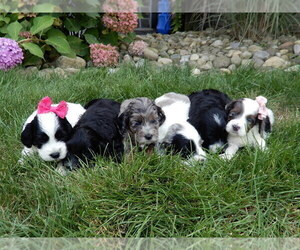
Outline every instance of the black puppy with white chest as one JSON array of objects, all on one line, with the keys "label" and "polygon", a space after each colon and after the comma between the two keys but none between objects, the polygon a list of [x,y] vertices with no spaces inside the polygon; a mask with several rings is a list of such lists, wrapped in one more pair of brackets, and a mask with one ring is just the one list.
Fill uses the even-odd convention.
[{"label": "black puppy with white chest", "polygon": [[189,114],[189,121],[196,129],[200,135],[203,141],[202,147],[210,150],[214,152],[223,147],[227,142],[227,137],[228,133],[226,132],[227,116],[227,112],[225,108],[226,104],[230,103],[231,100],[226,94],[214,89],[207,89],[201,91],[195,92],[189,95],[191,103]]},{"label": "black puppy with white chest", "polygon": [[120,103],[107,99],[96,99],[91,101],[85,106],[86,110],[74,128],[72,136],[67,142],[68,155],[63,164],[67,169],[71,170],[79,166],[79,160],[85,161],[91,160],[96,155],[113,158],[115,161],[120,162],[124,151],[123,139],[120,133],[118,115],[120,111]]}]

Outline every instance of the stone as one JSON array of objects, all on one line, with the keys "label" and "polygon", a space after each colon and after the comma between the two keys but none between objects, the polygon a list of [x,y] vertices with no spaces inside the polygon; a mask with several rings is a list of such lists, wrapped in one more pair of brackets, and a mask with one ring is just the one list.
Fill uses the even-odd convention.
[{"label": "stone", "polygon": [[191,74],[195,76],[202,74],[201,73],[200,69],[196,68],[194,68],[193,70],[192,68]]},{"label": "stone", "polygon": [[277,48],[281,49],[291,49],[293,47],[294,43],[295,42],[289,41],[287,42],[286,42],[282,44]]},{"label": "stone", "polygon": [[171,49],[166,52],[170,55],[172,55],[176,52],[172,49]]},{"label": "stone", "polygon": [[297,56],[291,59],[292,64],[293,63],[296,64],[300,64],[300,56]]},{"label": "stone", "polygon": [[218,40],[214,41],[211,45],[211,46],[216,47],[222,47],[224,43],[222,42],[224,41]]},{"label": "stone", "polygon": [[261,59],[257,57],[253,57],[253,61],[254,65],[255,68],[259,68],[264,64],[264,60]]},{"label": "stone", "polygon": [[266,50],[270,55],[271,56],[275,56],[275,55],[277,51],[275,48],[270,48]]},{"label": "stone", "polygon": [[149,48],[145,48],[144,53],[144,57],[150,60],[157,60],[159,56],[158,55],[158,54]]},{"label": "stone", "polygon": [[78,57],[72,58],[65,56],[61,56],[59,57],[58,57],[55,63],[56,67],[63,69],[68,68],[73,68],[78,69],[85,68],[86,66],[86,61],[82,58]]},{"label": "stone", "polygon": [[29,66],[31,67],[26,67],[24,70],[25,73],[28,74],[34,74],[38,72],[39,71],[37,67],[33,66]]},{"label": "stone", "polygon": [[244,59],[250,59],[252,57],[252,53],[248,51],[244,51],[241,55],[241,58]]},{"label": "stone", "polygon": [[248,51],[251,52],[261,51],[264,49],[260,46],[254,45],[250,45],[252,46],[249,46]]},{"label": "stone", "polygon": [[252,64],[253,63],[252,59],[243,59],[241,63],[241,65],[246,66],[248,66]]},{"label": "stone", "polygon": [[209,61],[204,65],[200,66],[200,69],[205,70],[211,70],[213,67],[213,65],[211,61]]},{"label": "stone", "polygon": [[230,47],[234,49],[238,49],[236,48],[240,47],[241,43],[239,42],[232,42],[231,44],[230,42]]},{"label": "stone", "polygon": [[183,55],[185,56],[181,56],[180,63],[185,63],[189,61],[190,55]]},{"label": "stone", "polygon": [[119,72],[119,68],[108,68],[108,72],[109,74],[113,74],[117,72],[118,70]]},{"label": "stone", "polygon": [[129,54],[125,54],[123,58],[123,61],[127,63],[130,62],[132,62],[132,59],[130,55]]},{"label": "stone", "polygon": [[160,53],[159,51],[159,56],[165,58],[169,58],[169,54],[165,51],[161,51]]},{"label": "stone", "polygon": [[181,56],[178,54],[172,54],[174,55],[170,55],[172,56],[170,57],[173,62],[175,63],[179,63],[181,59]]},{"label": "stone", "polygon": [[47,68],[47,69],[40,70],[38,73],[38,76],[43,78],[48,79],[50,78],[54,71],[55,70],[51,68]]},{"label": "stone", "polygon": [[231,71],[233,71],[237,69],[237,66],[234,64],[232,64],[227,68]]},{"label": "stone", "polygon": [[300,44],[300,40],[298,40],[293,43],[297,44]]},{"label": "stone", "polygon": [[204,65],[205,64],[207,60],[206,60],[202,58],[201,58],[197,60],[197,64],[200,66]]},{"label": "stone", "polygon": [[199,59],[199,55],[197,54],[192,54],[190,58],[191,61],[197,61]]},{"label": "stone", "polygon": [[282,55],[285,55],[290,51],[286,49],[283,49],[278,52]]},{"label": "stone", "polygon": [[285,68],[288,64],[288,62],[279,57],[275,56],[273,57],[272,57],[265,61],[265,63],[261,66],[265,67],[269,67],[278,68],[276,69],[281,68]]},{"label": "stone", "polygon": [[141,57],[135,56],[134,55],[133,60],[135,62],[139,62],[137,61],[141,60]]},{"label": "stone", "polygon": [[145,59],[141,59],[139,60],[135,63],[136,68],[137,67],[141,67],[145,65]]},{"label": "stone", "polygon": [[230,74],[231,72],[229,69],[225,68],[220,68],[220,71],[227,74]]},{"label": "stone", "polygon": [[209,60],[211,61],[215,60],[216,56],[214,55],[209,55]]},{"label": "stone", "polygon": [[54,69],[53,72],[55,74],[61,77],[66,77],[66,73],[65,73],[64,69],[58,67]]},{"label": "stone", "polygon": [[231,63],[230,59],[228,57],[224,56],[220,56],[216,57],[213,61],[213,66],[217,68],[224,68],[228,67]]},{"label": "stone", "polygon": [[189,61],[188,64],[191,68],[194,68],[198,66],[196,61]]},{"label": "stone", "polygon": [[64,68],[64,72],[67,73],[65,74],[69,76],[70,75],[76,74],[80,72],[80,69],[70,68],[66,68],[65,70]]},{"label": "stone", "polygon": [[300,44],[295,44],[293,48],[294,54],[299,55],[300,55]]},{"label": "stone", "polygon": [[180,49],[179,53],[181,56],[188,55],[189,55],[189,52],[188,51],[184,49]]},{"label": "stone", "polygon": [[239,66],[241,64],[242,60],[239,56],[240,55],[233,55],[231,59],[231,63],[237,66]]},{"label": "stone", "polygon": [[284,71],[289,72],[297,72],[298,71],[299,73],[300,69],[300,64],[296,65],[295,65],[284,70]]},{"label": "stone", "polygon": [[260,59],[265,60],[270,57],[270,54],[266,51],[256,51],[255,53],[254,51],[253,57],[259,58]]},{"label": "stone", "polygon": [[172,64],[173,61],[171,59],[167,58],[159,58],[158,61],[158,63],[160,63],[164,65],[167,65]]}]

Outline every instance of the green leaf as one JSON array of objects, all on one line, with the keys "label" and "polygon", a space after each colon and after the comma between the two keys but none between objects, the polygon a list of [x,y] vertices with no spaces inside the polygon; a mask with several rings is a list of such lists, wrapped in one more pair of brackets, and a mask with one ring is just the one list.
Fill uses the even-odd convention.
[{"label": "green leaf", "polygon": [[26,67],[27,66],[37,66],[39,67],[42,63],[42,59],[34,55],[30,54],[26,54],[23,62],[22,65]]},{"label": "green leaf", "polygon": [[100,21],[96,18],[90,17],[84,14],[83,16],[82,14],[80,21],[81,19],[81,25],[85,28],[90,28],[97,27],[97,26],[99,22]]},{"label": "green leaf", "polygon": [[9,33],[8,32],[7,27],[7,25],[4,26],[0,28],[0,33],[5,34]]},{"label": "green leaf", "polygon": [[67,40],[69,43],[72,50],[78,55],[82,57],[86,56],[88,53],[88,46],[85,44],[83,42],[80,38],[73,36],[69,36],[68,35]]},{"label": "green leaf", "polygon": [[44,4],[39,4],[34,6],[32,10],[33,13],[49,13],[53,12],[56,6],[50,3],[42,3]]},{"label": "green leaf", "polygon": [[106,34],[101,37],[100,42],[106,44],[111,44],[113,46],[117,46],[118,44],[118,33],[116,32],[110,32]]},{"label": "green leaf", "polygon": [[54,37],[58,36],[61,37],[65,39],[67,38],[65,34],[60,30],[55,28],[50,29],[47,33],[47,36],[50,37]]},{"label": "green leaf", "polygon": [[81,26],[80,22],[78,20],[69,18],[66,18],[65,22],[64,23],[65,27],[70,31],[75,31],[75,32],[80,30]]},{"label": "green leaf", "polygon": [[93,35],[89,34],[85,34],[84,36],[88,44],[90,44],[99,43],[98,39]]},{"label": "green leaf", "polygon": [[17,40],[19,36],[19,34],[22,28],[22,26],[18,21],[14,21],[16,22],[10,23],[7,27],[7,29],[9,37],[15,40]]},{"label": "green leaf", "polygon": [[30,32],[34,35],[48,28],[53,24],[54,20],[55,19],[51,16],[44,16],[40,17],[35,17],[33,20],[33,25],[30,30]]},{"label": "green leaf", "polygon": [[44,58],[43,52],[39,46],[37,44],[31,43],[27,42],[29,43],[22,43],[22,47],[27,50],[32,54],[38,57],[43,58]]},{"label": "green leaf", "polygon": [[71,57],[75,57],[76,56],[74,52],[72,50],[67,40],[62,37],[57,37],[53,36],[55,37],[49,37],[46,41],[45,40],[46,44],[53,46],[60,54]]},{"label": "green leaf", "polygon": [[5,17],[1,15],[0,17],[0,21],[2,21],[6,23],[7,25],[10,21],[10,18],[6,16],[7,17]]}]

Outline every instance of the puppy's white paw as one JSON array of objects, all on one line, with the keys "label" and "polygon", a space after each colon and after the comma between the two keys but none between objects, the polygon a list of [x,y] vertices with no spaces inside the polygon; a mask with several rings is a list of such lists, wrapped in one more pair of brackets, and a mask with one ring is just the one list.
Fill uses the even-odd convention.
[{"label": "puppy's white paw", "polygon": [[61,175],[63,176],[67,176],[70,172],[67,168],[60,163],[59,163],[57,168],[54,170],[57,172]]},{"label": "puppy's white paw", "polygon": [[219,157],[224,160],[230,160],[233,156],[229,154],[223,153],[224,154],[220,154]]}]

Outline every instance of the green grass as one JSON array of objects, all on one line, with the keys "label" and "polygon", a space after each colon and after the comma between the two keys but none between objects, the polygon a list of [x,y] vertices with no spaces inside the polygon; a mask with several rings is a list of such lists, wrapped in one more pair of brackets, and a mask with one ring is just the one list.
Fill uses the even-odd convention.
[{"label": "green grass", "polygon": [[[239,237],[243,236],[260,237],[300,237],[300,153],[299,140],[300,130],[299,121],[300,73],[276,71],[262,73],[252,69],[241,69],[229,75],[214,72],[196,77],[191,76],[188,69],[167,69],[159,71],[146,67],[139,68],[123,67],[116,74],[109,74],[104,70],[90,70],[66,79],[54,78],[46,80],[33,76],[22,76],[16,71],[0,73],[0,236],[45,237],[220,237]],[[269,150],[265,152],[247,148],[239,152],[235,158],[229,162],[222,161],[217,155],[211,155],[206,163],[191,167],[184,165],[178,157],[137,154],[133,162],[118,164],[97,157],[94,168],[83,168],[66,177],[62,177],[54,171],[54,165],[32,158],[22,166],[17,164],[22,147],[19,139],[23,123],[43,96],[49,95],[57,102],[63,99],[72,102],[85,103],[94,98],[111,98],[121,101],[129,97],[145,96],[154,98],[170,91],[187,94],[205,88],[216,88],[229,94],[232,98],[266,96],[269,100],[268,105],[276,114],[276,123],[268,144]]]}]

